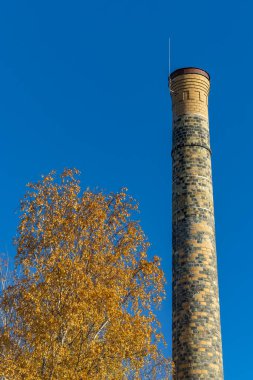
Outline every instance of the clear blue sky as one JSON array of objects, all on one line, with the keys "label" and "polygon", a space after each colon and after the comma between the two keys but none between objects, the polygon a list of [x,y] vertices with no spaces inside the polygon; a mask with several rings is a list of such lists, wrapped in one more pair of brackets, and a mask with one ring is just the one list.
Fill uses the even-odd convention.
[{"label": "clear blue sky", "polygon": [[151,254],[161,255],[168,282],[168,297],[160,313],[164,333],[170,344],[171,334],[171,157],[171,104],[167,87],[168,61],[168,41],[170,35],[172,42],[172,69],[185,66],[196,66],[208,70],[211,76],[210,118],[217,239],[225,376],[228,380],[253,379],[252,354],[253,331],[252,326],[252,269],[253,265],[252,232],[253,205],[252,200],[253,175],[252,166],[252,145],[253,133],[252,110],[253,102],[252,1],[186,1],[152,0],[33,1],[19,1],[7,0],[0,4],[0,122],[1,186],[0,190],[1,230],[0,249],[14,255],[12,241],[17,225],[17,210],[27,182],[35,180],[52,169],[61,170],[65,167],[76,167],[81,170],[83,186],[98,186],[106,191],[114,191],[125,185],[140,202],[142,225],[152,244]]}]

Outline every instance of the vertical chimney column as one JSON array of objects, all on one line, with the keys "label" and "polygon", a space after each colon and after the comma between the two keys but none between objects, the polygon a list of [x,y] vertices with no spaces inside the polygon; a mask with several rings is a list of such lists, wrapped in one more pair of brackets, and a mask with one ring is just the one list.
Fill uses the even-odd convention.
[{"label": "vertical chimney column", "polygon": [[210,79],[208,73],[203,70],[194,68],[187,68],[174,71],[170,77],[170,87],[172,100],[173,120],[173,144],[172,151],[173,173],[173,209],[172,213],[173,233],[173,357],[176,372],[174,376],[175,380],[215,379],[216,380],[223,380],[223,375],[219,301],[216,256],[213,197],[211,165],[211,154],[209,138],[208,107],[208,97],[210,85]]}]

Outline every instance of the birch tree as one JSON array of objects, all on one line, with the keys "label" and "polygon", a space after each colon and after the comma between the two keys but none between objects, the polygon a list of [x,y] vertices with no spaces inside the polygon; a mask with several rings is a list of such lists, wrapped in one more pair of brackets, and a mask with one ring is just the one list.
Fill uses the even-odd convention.
[{"label": "birch tree", "polygon": [[160,265],[160,260],[156,255],[152,260],[148,259],[148,250],[149,244],[136,217],[137,203],[127,194],[127,190],[123,189],[117,193],[106,194],[88,190],[81,192],[77,170],[65,170],[59,177],[53,172],[36,183],[29,184],[27,193],[21,203],[21,213],[16,242],[17,251],[15,259],[15,264],[20,273],[13,283],[2,290],[0,301],[1,322],[0,337],[0,376],[8,380],[59,379],[79,380],[92,379],[96,380],[125,379],[169,379],[170,363],[159,348],[163,342],[160,326],[154,311],[164,297],[164,275]]}]

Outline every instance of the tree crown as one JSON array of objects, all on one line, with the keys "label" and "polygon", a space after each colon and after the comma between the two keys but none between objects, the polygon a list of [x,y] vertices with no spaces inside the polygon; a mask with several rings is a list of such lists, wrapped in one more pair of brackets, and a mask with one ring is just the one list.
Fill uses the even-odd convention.
[{"label": "tree crown", "polygon": [[137,203],[127,193],[126,188],[117,193],[105,194],[101,192],[81,191],[77,170],[65,170],[58,178],[54,171],[37,183],[28,184],[29,189],[21,203],[21,217],[16,242],[17,246],[16,267],[21,268],[21,273],[3,293],[0,302],[0,308],[8,318],[1,326],[0,345],[1,364],[0,369],[8,379],[115,379],[163,378],[168,378],[167,370],[169,363],[163,356],[158,347],[163,338],[159,330],[160,325],[154,313],[154,308],[159,305],[164,296],[164,277],[158,256],[148,261],[147,251],[149,244],[138,221],[134,216],[138,209]]}]

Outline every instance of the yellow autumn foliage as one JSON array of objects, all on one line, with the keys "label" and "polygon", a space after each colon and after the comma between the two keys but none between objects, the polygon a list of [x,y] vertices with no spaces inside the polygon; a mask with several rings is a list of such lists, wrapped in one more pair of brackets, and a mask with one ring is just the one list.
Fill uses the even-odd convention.
[{"label": "yellow autumn foliage", "polygon": [[67,380],[154,379],[169,379],[169,360],[164,357],[158,348],[163,340],[154,311],[164,297],[164,276],[157,256],[152,260],[148,260],[147,255],[148,243],[139,223],[134,217],[138,207],[135,201],[127,195],[126,189],[108,195],[88,190],[81,192],[77,170],[65,170],[59,178],[53,172],[37,183],[29,184],[29,189],[21,205],[21,218],[16,241],[17,251],[15,262],[19,273],[8,287],[2,291],[0,299],[0,310],[2,318],[0,325],[0,376],[7,380],[33,380],[37,379],[54,380]]}]

